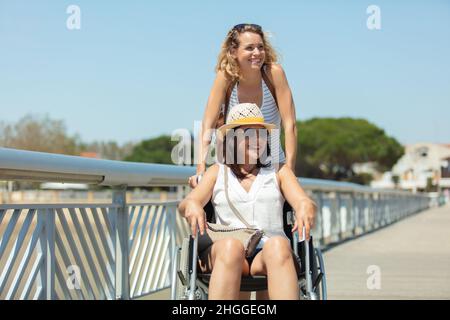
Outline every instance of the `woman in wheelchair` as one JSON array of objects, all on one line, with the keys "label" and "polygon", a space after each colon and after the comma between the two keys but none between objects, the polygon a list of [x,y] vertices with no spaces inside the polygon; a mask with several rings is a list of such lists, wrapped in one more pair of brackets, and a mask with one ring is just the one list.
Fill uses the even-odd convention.
[{"label": "woman in wheelchair", "polygon": [[197,226],[202,236],[207,228],[204,206],[211,200],[214,208],[216,222],[235,227],[245,227],[229,207],[225,193],[224,174],[228,174],[228,195],[230,200],[249,224],[265,231],[253,256],[246,258],[243,244],[238,240],[230,237],[218,241],[199,254],[201,272],[212,272],[209,284],[209,299],[239,299],[241,275],[267,275],[269,299],[299,299],[299,290],[297,279],[299,268],[289,241],[283,229],[283,205],[286,199],[295,211],[296,220],[292,232],[298,231],[302,237],[302,231],[305,226],[307,240],[314,223],[316,211],[315,205],[302,188],[293,172],[285,165],[280,166],[277,171],[269,162],[270,154],[268,134],[275,126],[264,122],[261,111],[256,104],[243,103],[234,107],[228,114],[226,124],[218,129],[219,137],[223,138],[222,155],[217,163],[208,168],[200,182],[179,205],[179,211],[187,220],[191,228],[192,235],[196,236]]}]

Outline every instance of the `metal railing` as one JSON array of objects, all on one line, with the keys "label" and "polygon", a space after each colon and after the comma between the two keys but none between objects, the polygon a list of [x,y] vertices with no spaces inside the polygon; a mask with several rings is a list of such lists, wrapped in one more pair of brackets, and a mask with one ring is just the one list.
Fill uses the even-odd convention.
[{"label": "metal railing", "polygon": [[[127,187],[170,186],[180,186],[179,199],[185,194],[187,178],[195,172],[194,167],[135,163],[94,159],[0,148],[0,180],[90,183],[110,187],[113,191],[112,203],[99,204],[0,204],[0,299],[131,299],[141,297],[170,287],[170,273],[177,249],[183,238],[189,234],[187,223],[177,213],[176,207],[179,201],[169,201],[142,203],[126,203]],[[323,247],[376,229],[428,208],[430,200],[426,195],[390,190],[378,190],[354,184],[312,179],[300,178],[301,185],[318,204],[316,227],[312,232],[316,245]]]}]

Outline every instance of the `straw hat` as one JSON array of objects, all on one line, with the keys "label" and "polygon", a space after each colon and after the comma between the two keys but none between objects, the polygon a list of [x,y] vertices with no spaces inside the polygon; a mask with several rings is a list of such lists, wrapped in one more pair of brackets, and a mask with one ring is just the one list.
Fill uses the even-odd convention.
[{"label": "straw hat", "polygon": [[232,129],[240,126],[247,125],[261,125],[270,131],[272,129],[276,128],[276,125],[264,122],[264,118],[262,113],[260,109],[256,104],[252,103],[242,103],[236,105],[232,107],[226,119],[226,123],[217,129],[220,134],[224,136],[228,129]]}]

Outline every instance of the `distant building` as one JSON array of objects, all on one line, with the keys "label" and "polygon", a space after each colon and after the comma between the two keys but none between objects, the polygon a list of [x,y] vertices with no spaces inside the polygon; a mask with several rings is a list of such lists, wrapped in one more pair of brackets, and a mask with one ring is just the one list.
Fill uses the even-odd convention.
[{"label": "distant building", "polygon": [[450,189],[450,144],[420,143],[405,145],[405,153],[392,168],[392,171],[384,173],[381,179],[372,182],[372,187],[391,188],[396,186],[397,181],[397,188],[414,191],[424,191],[429,183],[441,190]]},{"label": "distant building", "polygon": [[444,188],[450,191],[450,157],[448,157],[443,159],[441,169],[440,185],[444,190]]},{"label": "distant building", "polygon": [[378,177],[378,179],[374,179],[371,183],[371,187],[375,188],[392,189],[396,188],[396,186],[394,180],[393,175],[391,171],[388,171],[381,174],[381,177]]},{"label": "distant building", "polygon": [[352,170],[357,174],[361,174],[365,173],[370,174],[375,177],[380,175],[380,174],[376,168],[376,162],[366,162],[364,163],[354,163],[352,167]]},{"label": "distant building", "polygon": [[96,152],[81,152],[80,155],[81,157],[85,157],[90,158],[100,159],[100,157],[98,153]]},{"label": "distant building", "polygon": [[89,186],[87,184],[67,183],[60,183],[48,182],[46,183],[42,183],[40,186],[41,189],[46,190],[88,190]]}]

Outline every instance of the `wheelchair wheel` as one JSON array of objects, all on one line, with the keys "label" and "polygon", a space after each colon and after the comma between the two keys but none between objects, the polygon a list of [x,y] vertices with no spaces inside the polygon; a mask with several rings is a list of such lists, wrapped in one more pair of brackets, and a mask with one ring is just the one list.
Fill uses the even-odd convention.
[{"label": "wheelchair wheel", "polygon": [[316,296],[315,295],[315,300],[322,300],[320,286],[318,285],[315,289],[314,291]]},{"label": "wheelchair wheel", "polygon": [[[176,279],[176,300],[187,300],[187,291],[189,280],[188,274],[189,264],[189,238],[185,238],[182,243],[182,247],[180,248],[178,253],[179,255],[179,264],[177,268],[178,272]],[[184,280],[180,279],[184,276]]]},{"label": "wheelchair wheel", "polygon": [[206,290],[199,286],[198,285],[195,294],[195,299],[198,300],[208,300],[208,294]]},{"label": "wheelchair wheel", "polygon": [[299,246],[299,252],[301,260],[302,270],[305,274],[305,278],[301,279],[299,283],[300,295],[300,300],[320,300],[324,297],[321,285],[324,280],[323,262],[320,250],[314,247],[312,241],[309,244],[309,254],[310,268],[309,270],[312,282],[312,291],[308,292],[307,288],[306,277],[306,272],[309,272],[305,269],[306,261],[305,244],[301,243]]},{"label": "wheelchair wheel", "polygon": [[319,248],[315,248],[315,255],[320,276],[321,276],[320,280],[316,285],[316,289],[319,293],[318,297],[322,300],[327,300],[327,292],[326,279],[326,275],[323,257],[320,249]]},{"label": "wheelchair wheel", "polygon": [[312,293],[310,298],[313,300],[321,300],[321,293],[320,286],[321,278],[321,273],[320,264],[318,260],[318,253],[317,248],[315,248],[311,245],[312,252],[311,255],[311,272],[313,284],[313,293]]}]

